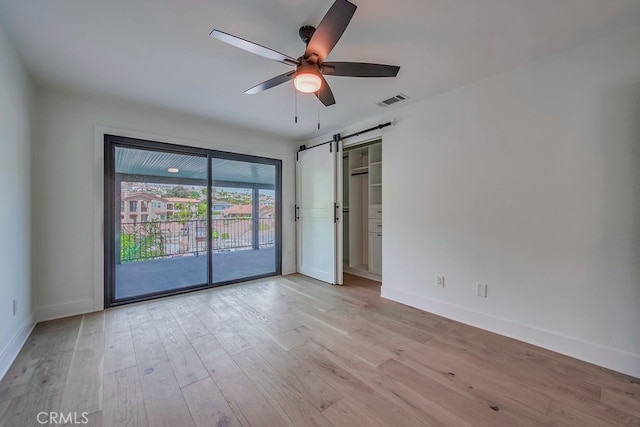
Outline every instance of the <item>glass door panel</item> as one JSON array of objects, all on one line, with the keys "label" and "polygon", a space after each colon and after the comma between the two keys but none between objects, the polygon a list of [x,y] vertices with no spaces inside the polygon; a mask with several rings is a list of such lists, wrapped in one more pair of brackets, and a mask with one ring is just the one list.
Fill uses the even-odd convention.
[{"label": "glass door panel", "polygon": [[207,239],[207,157],[121,147],[115,146],[115,173],[114,178],[116,203],[114,204],[118,211],[114,213],[114,251],[115,267],[113,300],[117,301],[170,292],[180,289],[208,285]]},{"label": "glass door panel", "polygon": [[276,184],[278,173],[276,165],[256,162],[235,160],[220,158],[212,158],[212,208],[211,212],[212,222],[212,262],[213,284],[222,284],[244,279],[273,275],[278,273],[276,206]]}]

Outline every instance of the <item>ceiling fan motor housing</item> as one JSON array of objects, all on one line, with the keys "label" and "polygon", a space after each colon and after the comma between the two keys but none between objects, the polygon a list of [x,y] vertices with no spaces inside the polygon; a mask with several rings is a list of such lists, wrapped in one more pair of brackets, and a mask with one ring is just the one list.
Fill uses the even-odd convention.
[{"label": "ceiling fan motor housing", "polygon": [[315,27],[308,25],[304,25],[306,26],[302,26],[299,30],[299,35],[301,39],[307,46],[316,29]]}]

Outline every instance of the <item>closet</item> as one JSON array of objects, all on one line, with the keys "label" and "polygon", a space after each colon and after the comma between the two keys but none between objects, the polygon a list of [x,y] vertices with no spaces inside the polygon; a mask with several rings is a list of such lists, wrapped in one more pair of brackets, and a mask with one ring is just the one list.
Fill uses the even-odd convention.
[{"label": "closet", "polygon": [[344,271],[353,274],[381,281],[382,267],[382,144],[380,140],[343,148],[343,243]]}]

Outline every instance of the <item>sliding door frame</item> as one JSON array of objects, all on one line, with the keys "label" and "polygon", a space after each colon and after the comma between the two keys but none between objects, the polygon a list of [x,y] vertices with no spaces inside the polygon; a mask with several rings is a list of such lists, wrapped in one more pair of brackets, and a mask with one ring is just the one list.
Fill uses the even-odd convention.
[{"label": "sliding door frame", "polygon": [[[173,295],[250,280],[281,275],[282,269],[282,160],[256,156],[142,139],[113,135],[104,133],[104,308]],[[157,292],[131,297],[115,299],[116,238],[116,215],[120,215],[115,202],[119,199],[119,191],[115,168],[115,155],[116,147],[203,157],[207,158],[207,246],[207,283],[180,288],[174,290]],[[216,283],[213,283],[212,220],[211,189],[216,186],[251,188],[254,194],[261,189],[273,189],[275,198],[275,271],[259,275]],[[221,159],[272,165],[275,170],[275,188],[255,183],[250,184],[230,181],[217,181],[212,178],[214,173],[212,166],[213,159]],[[176,178],[171,181],[187,185],[193,184],[194,179]],[[253,199],[253,204],[260,202]],[[254,205],[253,212],[257,211]]]}]

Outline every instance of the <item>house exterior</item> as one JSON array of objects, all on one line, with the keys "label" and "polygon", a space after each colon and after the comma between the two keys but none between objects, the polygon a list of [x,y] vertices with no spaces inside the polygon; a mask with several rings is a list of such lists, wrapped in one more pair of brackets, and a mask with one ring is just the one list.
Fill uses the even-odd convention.
[{"label": "house exterior", "polygon": [[[198,199],[173,197],[169,198],[164,198],[148,192],[124,192],[120,203],[121,221],[125,223],[130,223],[145,222],[155,220],[162,221],[171,219],[173,217],[186,206],[193,214],[197,213],[197,208],[200,202]],[[253,213],[252,205],[233,205],[232,203],[221,201],[212,201],[212,212],[217,213],[226,218],[232,218],[251,217]],[[262,218],[272,218],[275,212],[274,206],[260,205],[259,210],[259,216]]]},{"label": "house exterior", "polygon": [[130,223],[145,222],[155,220],[166,220],[168,213],[167,209],[168,203],[167,199],[161,197],[150,193],[125,193],[125,197],[122,198],[120,204],[121,221],[125,223]]},{"label": "house exterior", "polygon": [[[222,211],[221,215],[226,218],[242,218],[251,217],[253,214],[253,205],[234,205]],[[274,207],[261,205],[259,208],[259,217],[272,217],[274,213]]]},{"label": "house exterior", "polygon": [[233,204],[228,202],[213,200],[212,203],[212,212],[216,213],[217,212],[221,212],[233,206]]},{"label": "house exterior", "polygon": [[197,207],[199,203],[199,199],[186,198],[182,198],[172,197],[170,198],[163,198],[166,204],[167,214],[167,218],[171,218],[182,209],[186,207],[193,214],[197,214]]}]

